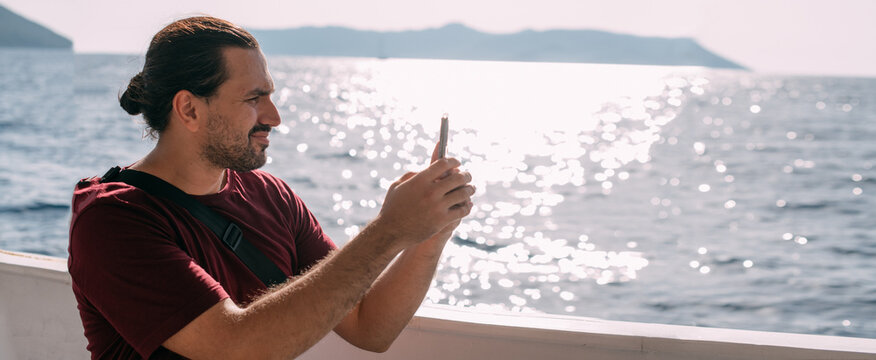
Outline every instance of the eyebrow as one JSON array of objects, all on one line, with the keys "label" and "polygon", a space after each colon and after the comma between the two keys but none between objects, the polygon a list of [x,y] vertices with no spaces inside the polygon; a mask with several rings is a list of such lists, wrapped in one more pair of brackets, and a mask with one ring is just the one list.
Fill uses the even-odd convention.
[{"label": "eyebrow", "polygon": [[245,97],[258,96],[263,96],[270,95],[274,92],[274,88],[272,86],[270,89],[258,88],[254,89],[250,91],[245,94]]}]

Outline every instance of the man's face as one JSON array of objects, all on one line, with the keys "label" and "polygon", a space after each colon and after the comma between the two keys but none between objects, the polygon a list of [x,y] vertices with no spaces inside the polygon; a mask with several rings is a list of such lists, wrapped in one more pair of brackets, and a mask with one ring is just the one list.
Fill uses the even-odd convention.
[{"label": "man's face", "polygon": [[269,144],[268,135],[272,127],[280,125],[280,118],[276,108],[269,97],[274,88],[264,57],[258,49],[246,49],[230,47],[223,50],[228,79],[217,89],[217,93],[208,99],[209,110],[205,136],[205,142],[202,148],[202,157],[217,167],[241,171],[249,171],[263,166],[267,160],[265,151]]}]

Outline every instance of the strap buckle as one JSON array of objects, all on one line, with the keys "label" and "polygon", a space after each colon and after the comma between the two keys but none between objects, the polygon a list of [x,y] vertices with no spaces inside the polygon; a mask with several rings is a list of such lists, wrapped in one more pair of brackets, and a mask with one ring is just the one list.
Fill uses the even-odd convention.
[{"label": "strap buckle", "polygon": [[241,229],[234,223],[230,222],[226,228],[222,238],[222,240],[231,250],[236,251],[240,243],[243,238]]}]

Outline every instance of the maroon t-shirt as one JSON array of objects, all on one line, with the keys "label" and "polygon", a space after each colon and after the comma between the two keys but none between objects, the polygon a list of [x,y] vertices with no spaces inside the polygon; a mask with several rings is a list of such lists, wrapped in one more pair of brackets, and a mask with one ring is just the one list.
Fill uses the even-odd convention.
[{"label": "maroon t-shirt", "polygon": [[[76,187],[73,198],[68,267],[92,358],[173,358],[175,354],[162,347],[162,343],[220,300],[230,297],[236,304],[246,304],[265,290],[265,286],[221,241],[209,228],[173,202],[152,196],[139,189],[120,182],[99,183],[99,179],[84,180]],[[327,255],[335,246],[303,203],[284,182],[262,171],[238,172],[228,170],[226,186],[218,193],[195,198],[240,226],[245,238],[260,250],[288,275],[305,270]]]}]

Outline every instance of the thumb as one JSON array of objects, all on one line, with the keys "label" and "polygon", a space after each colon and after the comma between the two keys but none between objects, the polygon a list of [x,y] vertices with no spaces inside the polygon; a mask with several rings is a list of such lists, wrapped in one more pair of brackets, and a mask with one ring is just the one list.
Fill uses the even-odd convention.
[{"label": "thumb", "polygon": [[439,155],[438,150],[439,145],[440,144],[436,143],[432,153],[430,164],[433,163],[439,159]]}]

